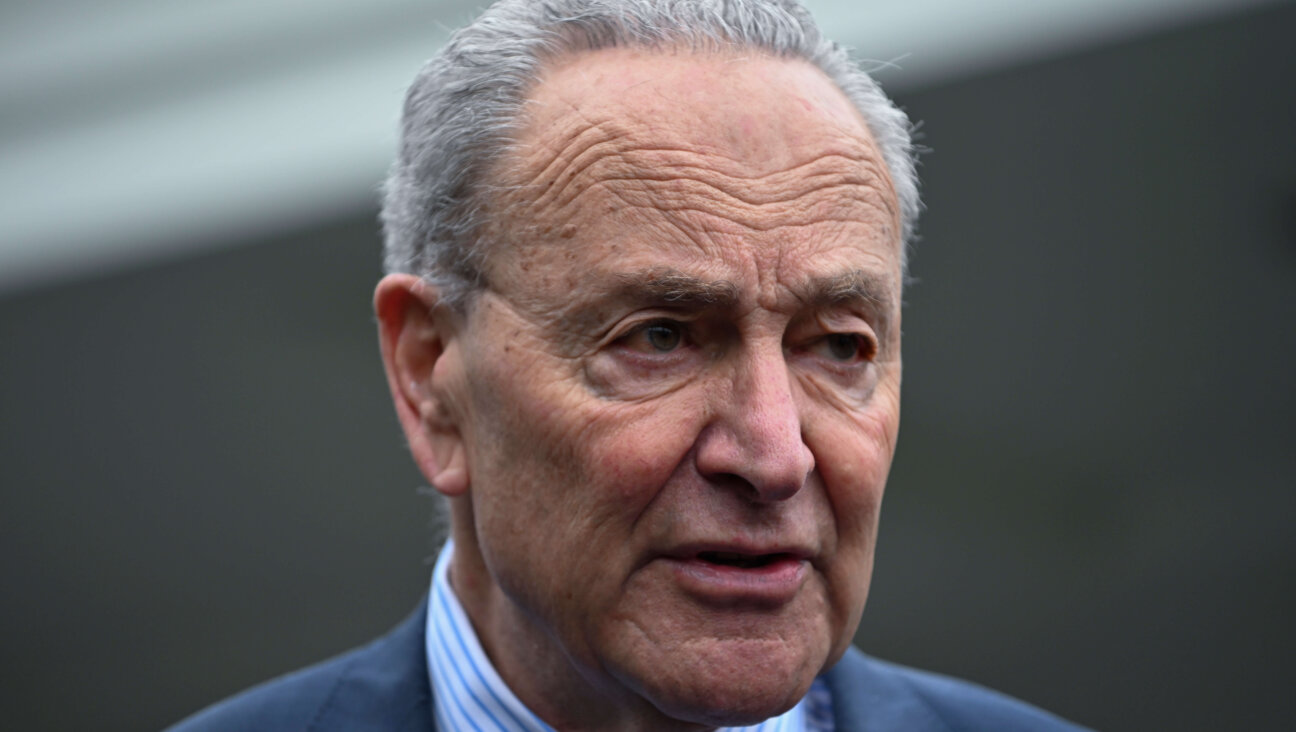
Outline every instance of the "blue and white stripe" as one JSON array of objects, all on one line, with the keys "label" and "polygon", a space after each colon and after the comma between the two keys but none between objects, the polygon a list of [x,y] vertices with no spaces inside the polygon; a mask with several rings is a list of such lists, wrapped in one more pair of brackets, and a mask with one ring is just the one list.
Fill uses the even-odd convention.
[{"label": "blue and white stripe", "polygon": [[[442,550],[433,571],[426,634],[426,651],[433,694],[437,728],[447,732],[553,732],[552,728],[538,717],[517,698],[499,676],[481,647],[472,625],[448,582],[448,570],[454,542],[448,541]],[[724,728],[724,732],[831,732],[831,718],[827,687],[817,678],[807,697],[786,713],[752,726],[733,728]]]}]

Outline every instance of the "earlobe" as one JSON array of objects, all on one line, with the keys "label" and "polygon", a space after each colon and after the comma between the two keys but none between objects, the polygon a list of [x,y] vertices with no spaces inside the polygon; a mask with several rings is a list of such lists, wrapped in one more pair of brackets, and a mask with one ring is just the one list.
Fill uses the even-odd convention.
[{"label": "earlobe", "polygon": [[414,275],[392,273],[380,281],[374,294],[374,307],[378,322],[381,352],[394,405],[412,455],[420,470],[436,489],[447,496],[461,495],[468,490],[469,474],[461,432],[461,415],[457,405],[463,384],[458,337],[460,330],[459,317],[440,302],[437,290]]},{"label": "earlobe", "polygon": [[467,492],[469,486],[468,473],[461,441],[459,447],[451,452],[449,459],[445,461],[443,465],[438,466],[439,470],[436,474],[430,477],[430,482],[437,491],[448,497],[453,497],[463,495]]}]

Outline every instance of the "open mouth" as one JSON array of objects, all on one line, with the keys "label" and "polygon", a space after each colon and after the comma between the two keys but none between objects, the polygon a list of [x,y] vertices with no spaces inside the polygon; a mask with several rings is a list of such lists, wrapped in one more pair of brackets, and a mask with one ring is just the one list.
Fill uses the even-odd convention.
[{"label": "open mouth", "polygon": [[811,571],[809,554],[792,549],[768,552],[732,550],[699,547],[668,558],[679,587],[698,601],[729,609],[781,607],[796,598]]},{"label": "open mouth", "polygon": [[712,564],[745,569],[753,569],[765,567],[782,560],[791,558],[791,554],[779,553],[754,555],[715,551],[708,551],[697,554],[698,559]]}]

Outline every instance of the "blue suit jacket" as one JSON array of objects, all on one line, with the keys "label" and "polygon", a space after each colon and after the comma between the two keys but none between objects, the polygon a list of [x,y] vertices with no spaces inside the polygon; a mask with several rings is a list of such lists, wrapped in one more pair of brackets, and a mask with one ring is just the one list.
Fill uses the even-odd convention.
[{"label": "blue suit jacket", "polygon": [[[172,732],[244,731],[301,732],[431,732],[435,728],[425,652],[426,603],[389,634],[361,648],[309,668],[266,683],[206,709],[170,728]],[[999,693],[960,681],[871,659],[852,647],[838,664],[824,675],[832,695],[837,732],[957,732],[980,730],[990,732],[1061,731],[1082,729],[1050,714]]]}]

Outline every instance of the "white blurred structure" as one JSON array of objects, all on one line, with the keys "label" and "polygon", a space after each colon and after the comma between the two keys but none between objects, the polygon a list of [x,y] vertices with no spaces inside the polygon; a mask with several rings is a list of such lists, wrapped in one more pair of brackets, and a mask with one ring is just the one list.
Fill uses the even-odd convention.
[{"label": "white blurred structure", "polygon": [[[371,207],[392,151],[403,92],[421,62],[438,48],[450,29],[470,20],[479,3],[462,0],[227,0],[219,3],[167,0],[54,0],[0,10],[0,293],[126,266]],[[906,89],[1264,4],[1263,0],[807,0],[826,32],[868,58],[897,65],[878,74],[890,89]]]}]

